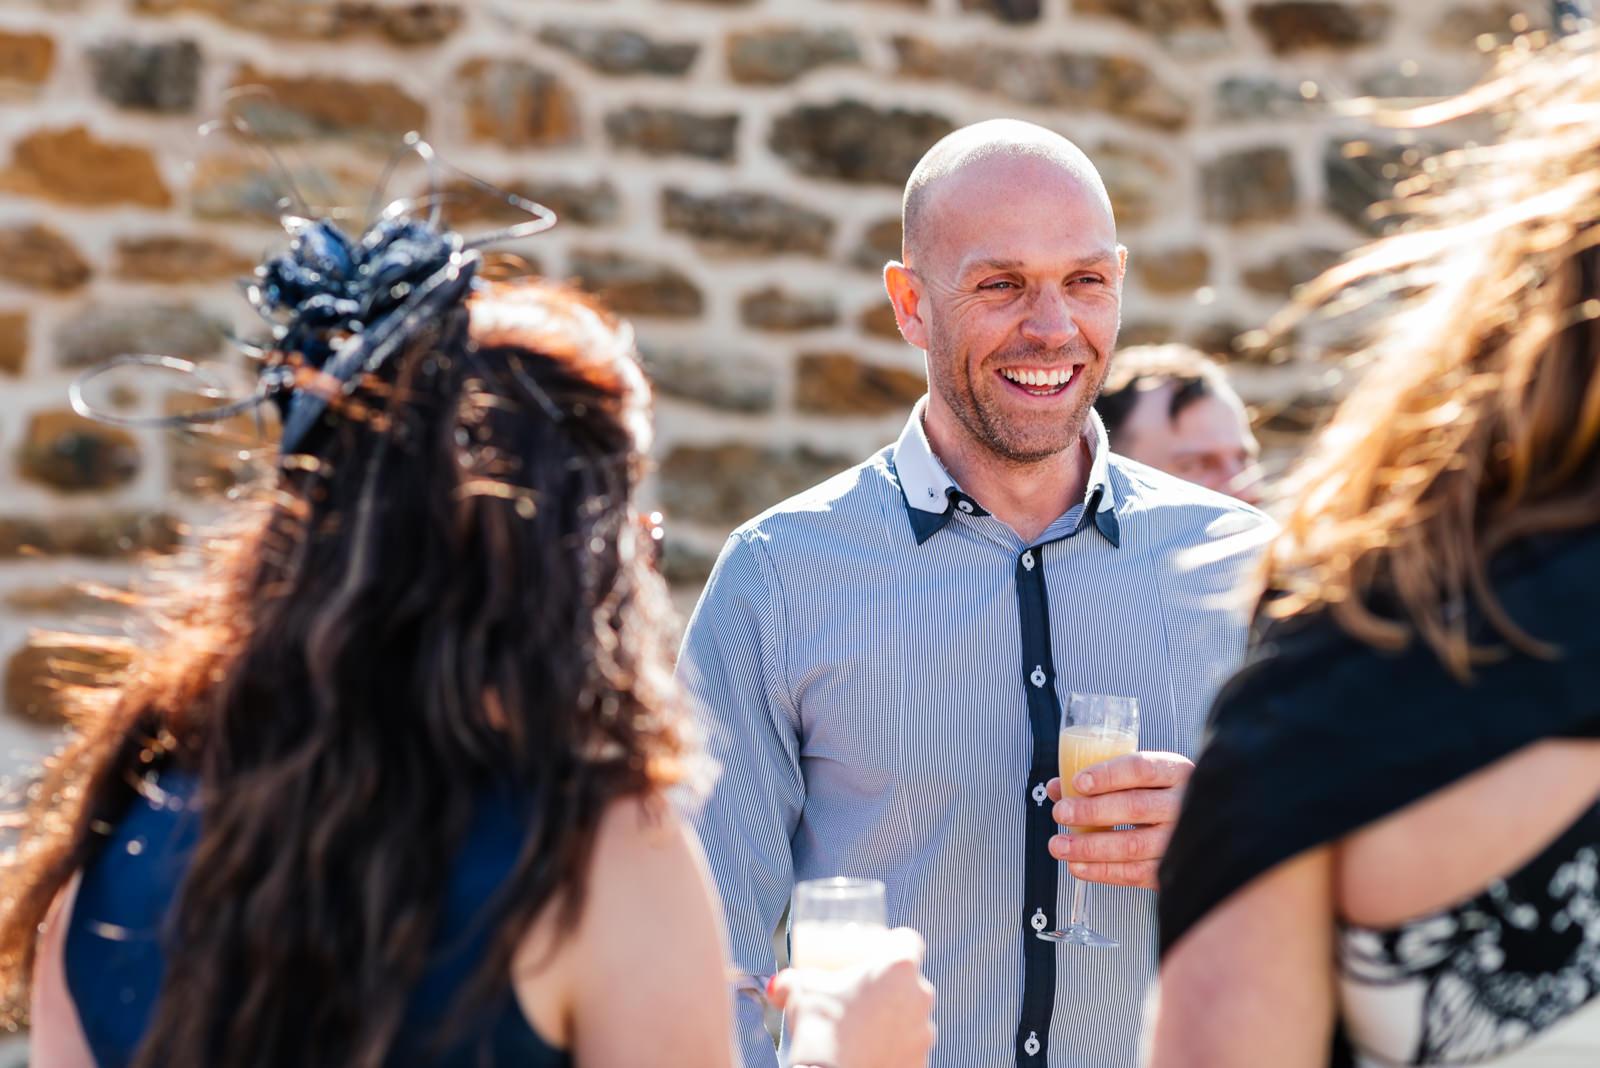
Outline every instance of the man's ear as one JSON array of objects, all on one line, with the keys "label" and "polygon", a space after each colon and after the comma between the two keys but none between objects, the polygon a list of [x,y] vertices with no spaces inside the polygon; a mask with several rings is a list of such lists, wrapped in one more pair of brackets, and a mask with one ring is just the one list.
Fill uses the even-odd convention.
[{"label": "man's ear", "polygon": [[884,283],[893,307],[899,329],[904,339],[913,346],[926,350],[928,336],[925,322],[922,317],[922,292],[920,282],[915,273],[903,264],[896,261],[890,261],[884,268]]}]

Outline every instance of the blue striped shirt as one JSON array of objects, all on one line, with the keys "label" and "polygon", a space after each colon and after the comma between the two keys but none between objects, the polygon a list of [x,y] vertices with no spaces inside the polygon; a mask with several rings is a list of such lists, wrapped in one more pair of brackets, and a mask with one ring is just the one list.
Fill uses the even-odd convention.
[{"label": "blue striped shirt", "polygon": [[[1194,754],[1209,701],[1243,656],[1247,613],[1235,590],[1271,522],[1253,508],[1110,453],[1097,415],[1084,431],[1094,455],[1085,497],[1029,545],[957,487],[933,455],[922,427],[922,401],[895,445],[741,526],[729,538],[687,629],[679,670],[722,776],[708,800],[692,814],[722,895],[736,967],[762,975],[775,967],[770,942],[796,880],[837,875],[876,877],[887,884],[890,923],[916,927],[928,942],[925,972],[938,990],[933,1068],[1133,1066],[1143,998],[1156,970],[1154,893],[1095,884],[1089,892],[1091,926],[1123,943],[1115,951],[1050,944],[1033,931],[1064,924],[1070,877],[1045,851],[1052,824],[1042,782],[1055,773],[1058,700],[1071,690],[1130,695],[1140,702],[1140,748]],[[741,1006],[740,1033],[747,1067],[775,1063],[752,1007]]]}]

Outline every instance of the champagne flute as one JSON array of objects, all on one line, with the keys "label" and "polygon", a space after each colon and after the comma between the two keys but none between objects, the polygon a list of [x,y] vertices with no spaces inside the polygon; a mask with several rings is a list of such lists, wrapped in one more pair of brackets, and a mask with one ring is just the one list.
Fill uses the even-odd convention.
[{"label": "champagne flute", "polygon": [[796,885],[793,899],[790,934],[791,965],[798,969],[836,970],[872,960],[880,951],[887,932],[885,884],[875,879],[829,878],[803,881]]},{"label": "champagne flute", "polygon": [[[1138,751],[1138,707],[1135,698],[1099,694],[1071,693],[1062,709],[1059,739],[1060,780],[1064,798],[1079,796],[1070,784],[1079,771],[1108,759]],[[1074,876],[1071,910],[1067,927],[1061,930],[1037,932],[1037,937],[1049,941],[1093,947],[1116,948],[1119,943],[1090,929],[1088,923],[1085,881]],[[1101,831],[1111,828],[1085,825],[1069,827],[1069,833]]]}]

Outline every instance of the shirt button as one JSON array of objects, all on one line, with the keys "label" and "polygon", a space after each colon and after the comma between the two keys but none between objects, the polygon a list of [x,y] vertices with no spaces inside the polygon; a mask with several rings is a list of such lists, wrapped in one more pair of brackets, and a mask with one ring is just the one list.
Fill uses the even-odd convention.
[{"label": "shirt button", "polygon": [[1022,555],[1021,562],[1025,569],[1030,571],[1034,568],[1035,564],[1033,553],[1029,550]]},{"label": "shirt button", "polygon": [[1035,1056],[1039,1053],[1041,1046],[1036,1032],[1030,1031],[1030,1035],[1024,1044],[1025,1053],[1030,1057]]},{"label": "shirt button", "polygon": [[1040,932],[1044,931],[1049,925],[1049,921],[1047,916],[1042,910],[1037,908],[1030,920],[1030,924],[1035,931]]},{"label": "shirt button", "polygon": [[1042,665],[1037,665],[1029,677],[1030,682],[1037,688],[1043,688],[1048,679],[1042,669]]},{"label": "shirt button", "polygon": [[1043,805],[1048,799],[1047,789],[1044,783],[1040,782],[1035,784],[1031,792],[1031,796],[1036,805]]},{"label": "shirt button", "polygon": [[971,502],[966,500],[959,500],[957,506],[958,508],[965,513],[970,514],[975,510]]}]

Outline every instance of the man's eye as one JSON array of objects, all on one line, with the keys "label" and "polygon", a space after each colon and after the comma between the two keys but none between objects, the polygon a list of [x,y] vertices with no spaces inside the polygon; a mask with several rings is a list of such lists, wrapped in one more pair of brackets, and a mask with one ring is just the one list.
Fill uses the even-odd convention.
[{"label": "man's eye", "polygon": [[1010,289],[1016,288],[1016,284],[1009,280],[996,280],[980,283],[979,288],[986,290]]},{"label": "man's eye", "polygon": [[1079,276],[1071,281],[1075,284],[1081,284],[1085,283],[1096,284],[1102,283],[1104,280],[1101,276],[1095,275]]}]

